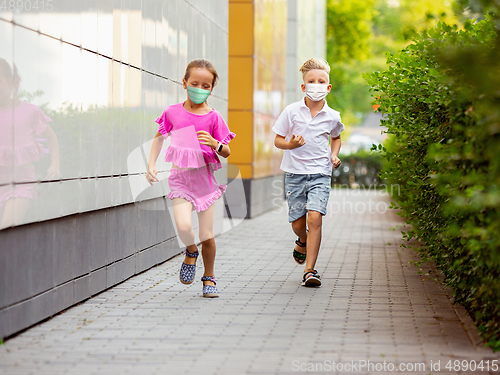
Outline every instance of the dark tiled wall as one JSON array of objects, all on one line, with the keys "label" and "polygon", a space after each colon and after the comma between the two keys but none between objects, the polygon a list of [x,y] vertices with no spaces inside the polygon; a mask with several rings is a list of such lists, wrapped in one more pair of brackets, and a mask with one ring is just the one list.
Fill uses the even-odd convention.
[{"label": "dark tiled wall", "polygon": [[104,290],[128,278],[168,259],[180,252],[173,225],[163,197],[149,201],[69,216],[58,219],[11,228],[0,231],[0,337],[7,337]]},{"label": "dark tiled wall", "polygon": [[239,207],[242,205],[238,203],[241,199],[240,193],[232,197],[230,189],[226,192],[226,204],[230,205],[232,209],[231,212],[233,217],[238,217],[253,218],[263,213],[277,208],[282,203],[284,196],[284,174],[257,179],[243,179],[243,184],[246,201],[246,207]]}]

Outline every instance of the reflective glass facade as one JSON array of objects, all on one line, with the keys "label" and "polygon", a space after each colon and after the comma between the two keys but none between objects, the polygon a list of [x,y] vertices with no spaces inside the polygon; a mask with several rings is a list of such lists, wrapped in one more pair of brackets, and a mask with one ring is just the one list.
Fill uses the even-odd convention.
[{"label": "reflective glass facade", "polygon": [[[279,167],[282,153],[273,146],[272,126],[286,104],[301,96],[297,70],[306,55],[322,56],[310,50],[323,42],[308,43],[309,34],[321,35],[321,22],[315,22],[324,15],[324,0],[85,0],[25,0],[3,2],[8,8],[0,8],[0,245],[0,316],[0,338],[17,332],[178,254],[180,250],[172,219],[165,209],[168,184],[148,185],[145,174],[152,139],[159,128],[154,121],[168,105],[183,101],[186,95],[180,83],[188,61],[200,57],[212,60],[221,79],[207,103],[219,111],[237,136],[231,143],[231,156],[224,168],[216,172],[217,181],[224,184],[227,177],[238,177],[228,184],[225,200],[233,218],[250,217],[272,208],[273,199],[282,197],[271,192],[282,177]],[[238,222],[223,219],[224,201],[216,202],[214,233],[219,234],[234,227]],[[160,181],[165,182],[171,171],[160,154],[157,164]]]},{"label": "reflective glass facade", "polygon": [[[116,206],[165,195],[164,186],[149,188],[144,176],[149,151],[148,146],[157,130],[155,120],[166,106],[184,100],[185,94],[181,82],[187,62],[202,57],[213,62],[221,78],[208,103],[227,118],[228,22],[227,1],[185,0],[91,0],[87,1],[63,0],[8,2],[13,8],[0,12],[0,58],[4,60],[0,81],[2,92],[0,101],[0,155],[0,229],[12,226]],[[169,168],[159,157],[157,167],[166,177]],[[31,105],[26,107],[12,105],[12,98]],[[13,74],[14,66],[19,75]]]},{"label": "reflective glass facade", "polygon": [[246,202],[250,218],[272,208],[273,199],[282,197],[279,186],[282,179],[282,173],[279,168],[283,152],[274,147],[274,134],[272,127],[285,106],[304,97],[300,87],[302,78],[298,70],[302,63],[310,57],[324,58],[326,54],[325,38],[326,8],[326,0],[229,0],[229,59],[228,116],[230,128],[239,135],[231,142],[232,152],[229,162],[238,167],[247,189]]},{"label": "reflective glass facade", "polygon": [[255,6],[254,20],[255,24],[255,37],[254,41],[255,49],[254,72],[255,70],[253,98],[254,114],[253,132],[254,136],[253,146],[254,150],[253,171],[253,178],[265,177],[279,172],[280,158],[273,158],[274,134],[271,129],[284,107],[286,87],[286,44],[287,22],[287,3],[283,0],[268,1],[264,0],[258,0],[254,2]]},{"label": "reflective glass facade", "polygon": [[326,58],[326,0],[293,0],[288,2],[288,29],[287,36],[288,40],[287,47],[287,103],[289,103],[300,100],[304,95],[300,88],[302,81],[302,76],[298,70],[303,62],[312,57]]}]

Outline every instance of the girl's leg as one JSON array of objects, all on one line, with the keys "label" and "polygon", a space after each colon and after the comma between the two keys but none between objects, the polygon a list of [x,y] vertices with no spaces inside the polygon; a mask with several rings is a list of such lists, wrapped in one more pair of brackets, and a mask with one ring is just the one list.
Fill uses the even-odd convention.
[{"label": "girl's leg", "polygon": [[[181,240],[187,248],[190,253],[193,253],[197,251],[197,247],[195,244],[195,237],[194,232],[192,228],[192,222],[191,218],[192,206],[191,202],[181,198],[173,198],[173,210],[175,222],[177,229],[178,234]],[[196,263],[196,258],[192,257],[185,256],[184,263],[192,265]]]},{"label": "girl's leg", "polygon": [[[216,251],[216,247],[213,232],[214,210],[214,204],[208,210],[202,211],[198,213],[199,229],[199,234],[200,240],[202,244],[202,254],[204,265],[204,276],[214,276],[214,266]],[[212,281],[204,281],[204,285],[213,285]]]},{"label": "girl's leg", "polygon": [[314,269],[318,255],[321,242],[322,226],[322,216],[320,212],[309,210],[307,216],[307,224],[309,231],[307,238],[307,255],[304,272],[311,269]]},{"label": "girl's leg", "polygon": [[9,227],[13,225],[20,225],[29,207],[30,203],[30,199],[26,198],[15,198],[9,200],[5,203],[4,212],[0,224],[0,228],[4,228]]},{"label": "girl's leg", "polygon": [[[302,243],[306,243],[308,236],[306,229],[306,215],[305,215],[291,223],[293,232],[297,235]],[[301,247],[296,244],[295,246],[295,250],[303,254],[306,252],[306,248]]]}]

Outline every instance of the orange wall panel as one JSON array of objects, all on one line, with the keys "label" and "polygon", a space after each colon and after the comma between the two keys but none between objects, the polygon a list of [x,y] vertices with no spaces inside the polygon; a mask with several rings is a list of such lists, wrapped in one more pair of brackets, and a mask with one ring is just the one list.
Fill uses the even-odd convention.
[{"label": "orange wall panel", "polygon": [[229,79],[228,86],[228,110],[253,110],[253,85],[254,81],[253,68],[253,59],[250,57],[229,57],[228,68]]},{"label": "orange wall panel", "polygon": [[249,2],[247,3],[230,3],[229,8],[229,56],[245,56],[249,57],[253,55],[254,37],[253,27],[254,23],[253,14],[253,4]]},{"label": "orange wall panel", "polygon": [[253,160],[253,117],[252,112],[234,111],[229,110],[228,113],[228,126],[237,136],[230,142],[231,154],[228,161],[233,164],[251,164]]}]

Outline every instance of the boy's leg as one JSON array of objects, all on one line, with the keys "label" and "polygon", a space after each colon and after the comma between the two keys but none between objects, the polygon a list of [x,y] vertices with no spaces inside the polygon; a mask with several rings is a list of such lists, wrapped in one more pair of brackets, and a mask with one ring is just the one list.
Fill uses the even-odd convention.
[{"label": "boy's leg", "polygon": [[[306,243],[308,237],[306,227],[306,215],[303,215],[303,216],[296,220],[291,223],[293,232],[299,237],[300,242],[305,243]],[[296,244],[295,245],[295,250],[303,254],[307,253],[306,252],[306,248],[305,247],[301,247]]]},{"label": "boy's leg", "polygon": [[[286,172],[285,175],[285,186],[286,198],[288,205],[288,219],[291,224],[293,232],[298,236],[301,243],[306,243],[307,239],[306,222],[306,195],[305,191],[306,179],[306,175],[295,174]],[[306,254],[306,248],[295,244],[294,250],[302,254]],[[294,255],[294,259],[301,265],[304,261],[299,259]]]},{"label": "boy's leg", "polygon": [[322,228],[322,214],[316,211],[310,210],[307,215],[307,224],[309,231],[307,238],[307,255],[304,272],[308,270],[315,269],[315,266],[317,259],[321,242]]},{"label": "boy's leg", "polygon": [[[307,257],[304,272],[316,269],[315,268],[321,243],[322,227],[322,216],[327,214],[327,208],[331,187],[331,179],[329,175],[321,174],[314,174],[309,175],[306,207],[308,212],[307,217],[307,223],[309,231],[307,245]],[[315,285],[320,285],[321,283],[318,279],[318,284]]]}]

